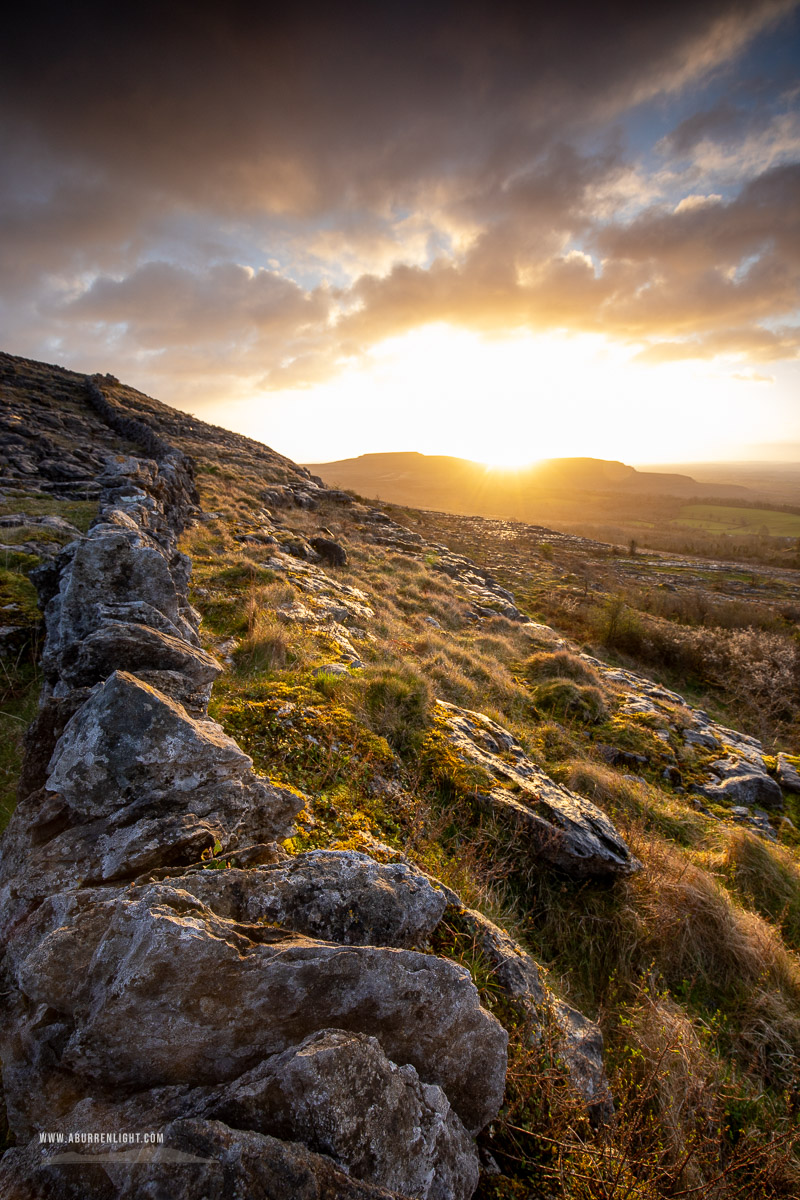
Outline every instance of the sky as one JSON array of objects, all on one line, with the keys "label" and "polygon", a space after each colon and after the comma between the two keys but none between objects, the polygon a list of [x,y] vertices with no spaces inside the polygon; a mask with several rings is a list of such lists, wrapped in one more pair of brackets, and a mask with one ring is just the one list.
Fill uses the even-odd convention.
[{"label": "sky", "polygon": [[6,23],[0,90],[0,344],[4,350],[89,372],[106,371],[170,404],[259,439],[301,462],[324,462],[372,451],[415,450],[507,464],[575,454],[654,464],[751,457],[767,443],[772,457],[798,458],[800,438],[800,0],[674,0],[668,5],[420,2],[150,4],[26,5]]}]

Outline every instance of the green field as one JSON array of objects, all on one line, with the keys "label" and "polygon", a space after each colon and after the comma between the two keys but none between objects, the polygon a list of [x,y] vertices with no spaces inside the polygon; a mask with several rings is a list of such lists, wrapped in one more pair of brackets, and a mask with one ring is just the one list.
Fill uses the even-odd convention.
[{"label": "green field", "polygon": [[678,516],[670,525],[700,529],[708,533],[721,534],[753,535],[766,533],[771,536],[800,537],[800,515],[771,510],[708,504],[683,505]]}]

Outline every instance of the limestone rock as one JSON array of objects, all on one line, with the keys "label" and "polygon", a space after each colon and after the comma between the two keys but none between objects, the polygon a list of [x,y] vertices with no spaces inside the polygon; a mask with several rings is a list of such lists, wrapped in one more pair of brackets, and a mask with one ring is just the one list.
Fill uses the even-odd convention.
[{"label": "limestone rock", "polygon": [[439,923],[447,902],[444,893],[432,886],[427,877],[404,863],[382,864],[360,852],[317,850],[248,871],[202,871],[183,875],[172,882],[201,900],[220,916],[246,923],[268,922],[299,933],[348,945],[372,945],[408,947],[424,943]]},{"label": "limestone rock", "polygon": [[104,679],[116,669],[140,674],[144,671],[170,671],[180,674],[184,679],[183,691],[188,694],[209,690],[214,680],[224,669],[209,653],[183,639],[147,625],[107,619],[76,646],[74,656],[70,655],[62,671],[62,676],[73,686],[88,686]]},{"label": "limestone rock", "polygon": [[217,1121],[177,1119],[158,1131],[164,1135],[163,1144],[113,1150],[106,1146],[40,1146],[37,1135],[26,1147],[9,1150],[0,1161],[0,1194],[8,1200],[143,1200],[230,1200],[236,1197],[270,1200],[407,1200],[381,1187],[351,1178],[328,1157],[313,1153],[304,1146],[245,1130],[232,1129]]},{"label": "limestone rock", "polygon": [[424,1083],[438,1084],[470,1133],[478,1130],[496,1115],[504,1092],[507,1033],[481,1005],[468,971],[446,960],[409,951],[368,946],[345,947],[262,926],[247,926],[220,918],[186,892],[158,883],[126,891],[102,889],[65,893],[44,902],[17,930],[7,949],[8,970],[24,1001],[13,1036],[6,1034],[1,1047],[7,1096],[19,1118],[42,1100],[30,1090],[30,1059],[49,1058],[57,1068],[85,1084],[136,1089],[173,1084],[193,1087],[233,1080],[271,1055],[285,1051],[318,1030],[330,1027],[374,1035],[392,1063],[413,1065]]},{"label": "limestone rock", "polygon": [[614,1108],[603,1059],[604,1042],[601,1030],[597,1024],[563,1001],[557,1000],[553,1003],[552,1011],[559,1034],[556,1044],[557,1051],[567,1067],[572,1085],[586,1102],[588,1111],[594,1122],[601,1123],[612,1117]]},{"label": "limestone rock", "polygon": [[[149,1164],[127,1174],[118,1200],[139,1200],[143,1195],[152,1200],[228,1200],[235,1197],[265,1200],[346,1200],[397,1200],[397,1194],[350,1177],[329,1158],[313,1153],[303,1146],[249,1131],[234,1130],[218,1121],[176,1121],[165,1129],[165,1145],[153,1152]],[[176,1153],[201,1162],[195,1166],[187,1166],[186,1159],[175,1161]]]},{"label": "limestone rock", "polygon": [[112,603],[145,603],[162,614],[179,637],[196,644],[198,635],[182,613],[177,588],[164,553],[154,544],[149,544],[137,529],[97,526],[78,545],[62,575],[59,590],[47,606],[46,615],[47,640],[42,662],[46,677],[56,680],[63,660],[73,654],[79,643],[103,623],[102,606]]},{"label": "limestone rock", "polygon": [[124,671],[117,671],[96,689],[69,722],[51,760],[47,790],[58,793],[72,812],[84,818],[109,817],[126,806],[129,820],[135,815],[152,818],[186,807],[195,815],[204,816],[223,810],[233,836],[273,840],[289,836],[292,818],[302,805],[302,799],[289,789],[273,787],[253,775],[251,759],[210,719],[193,719],[179,704]]},{"label": "limestone rock", "polygon": [[468,1200],[478,1183],[478,1156],[475,1146],[439,1086],[422,1083],[413,1065],[397,1066],[388,1060],[375,1037],[332,1029],[313,1034],[298,1046],[268,1060],[207,1100],[207,1112],[228,1124],[303,1143],[315,1152],[327,1154],[351,1176],[423,1200]]},{"label": "limestone rock", "polygon": [[731,755],[723,759],[716,760],[710,764],[713,776],[709,783],[703,787],[704,794],[710,799],[715,799],[725,803],[748,806],[761,805],[770,809],[783,809],[783,798],[779,784],[769,776],[761,766]]},{"label": "limestone rock", "polygon": [[46,780],[49,763],[56,745],[70,719],[88,697],[89,689],[75,689],[68,696],[61,699],[46,695],[42,696],[38,713],[26,732],[24,741],[25,753],[18,788],[18,797],[21,799],[43,786]]},{"label": "limestone rock", "polygon": [[607,1120],[613,1114],[613,1104],[603,1059],[603,1037],[599,1026],[550,992],[535,961],[505,932],[476,910],[457,908],[448,910],[448,918],[457,929],[466,932],[491,965],[494,979],[508,998],[518,1006],[539,1036],[552,1038],[553,1048],[567,1067],[573,1088],[585,1102],[590,1116],[598,1123]]},{"label": "limestone rock", "polygon": [[[142,813],[136,820],[124,804],[115,815],[78,823],[60,797],[39,788],[18,805],[5,832],[0,867],[0,935],[55,890],[131,878],[168,864],[192,864],[219,842],[225,850],[233,840],[224,809],[203,818],[182,809],[153,819]],[[18,863],[25,862],[25,871],[19,871]]]},{"label": "limestone rock", "polygon": [[541,859],[575,877],[622,875],[638,870],[640,865],[605,814],[589,801],[555,782],[539,767],[531,761],[510,733],[484,715],[459,708],[447,702],[437,700],[438,709],[445,719],[454,750],[463,761],[479,766],[497,785],[478,795],[478,800],[499,817],[510,821],[524,833]]},{"label": "limestone rock", "polygon": [[[73,701],[51,701],[41,712],[42,731],[51,739],[62,732],[47,769],[45,784],[21,799],[5,831],[0,871],[0,930],[9,927],[42,898],[60,889],[137,876],[158,867],[196,862],[215,845],[223,851],[284,839],[291,833],[293,819],[304,803],[301,794],[254,775],[251,761],[213,720],[192,718],[181,705],[129,673],[117,672],[96,687],[64,724]],[[28,785],[40,782],[44,762],[37,758],[26,778]]]},{"label": "limestone rock", "polygon": [[795,794],[800,794],[800,772],[794,764],[789,759],[786,755],[781,753],[777,756],[778,776],[780,786],[785,790]]},{"label": "limestone rock", "polygon": [[538,967],[534,960],[515,943],[511,937],[477,910],[458,908],[451,917],[456,927],[469,933],[476,948],[484,954],[493,968],[493,976],[508,997],[532,1007],[540,1007],[546,1003],[547,993]]},{"label": "limestone rock", "polygon": [[338,542],[330,538],[315,536],[308,539],[311,546],[326,564],[339,567],[345,566],[347,562],[347,552]]}]

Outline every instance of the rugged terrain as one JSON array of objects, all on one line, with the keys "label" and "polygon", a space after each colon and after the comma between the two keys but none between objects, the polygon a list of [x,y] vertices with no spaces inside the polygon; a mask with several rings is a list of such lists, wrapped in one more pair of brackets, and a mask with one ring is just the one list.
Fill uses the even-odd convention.
[{"label": "rugged terrain", "polygon": [[[796,1154],[800,1039],[800,870],[798,863],[798,572],[637,553],[539,527],[368,504],[321,481],[268,448],[170,409],[104,376],[87,376],[0,355],[5,699],[7,822],[0,863],[3,984],[2,1062],[8,1145],[0,1164],[3,1195],[26,1197],[518,1197],[794,1196],[800,1184]],[[81,1134],[158,1134],[153,1144],[77,1141]]]}]

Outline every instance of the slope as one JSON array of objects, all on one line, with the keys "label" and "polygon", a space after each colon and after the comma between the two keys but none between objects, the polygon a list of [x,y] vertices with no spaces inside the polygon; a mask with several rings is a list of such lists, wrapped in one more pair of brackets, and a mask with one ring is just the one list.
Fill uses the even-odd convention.
[{"label": "slope", "polygon": [[[621,664],[608,629],[589,646],[587,607],[606,612],[620,590],[608,546],[503,522],[443,526],[439,516],[364,505],[260,446],[170,411],[104,377],[94,382],[119,419],[145,419],[172,450],[154,460],[110,430],[87,401],[85,378],[11,359],[15,414],[33,435],[27,472],[5,475],[3,510],[23,534],[38,507],[72,503],[70,483],[98,495],[102,520],[63,557],[30,543],[16,567],[50,564],[37,578],[48,608],[44,690],[15,814],[2,846],[5,916],[13,915],[3,1062],[10,1121],[17,1142],[0,1167],[15,1187],[41,1163],[42,1148],[24,1139],[39,1126],[130,1128],[149,1118],[169,1132],[168,1148],[223,1164],[193,1175],[157,1153],[133,1178],[125,1164],[81,1164],[83,1195],[211,1194],[211,1187],[285,1196],[288,1169],[328,1195],[490,1196],[715,1195],[795,1195],[793,1088],[800,1040],[800,876],[791,821],[797,776],[779,720],[758,741],[676,691]],[[52,481],[33,454],[42,411],[54,420],[68,399],[103,467],[93,476]],[[326,982],[300,1004],[304,1022],[277,1026],[288,983],[264,998],[276,946]],[[93,574],[101,599],[86,590],[97,546],[122,531],[133,556],[145,553],[152,570]],[[86,775],[86,749],[101,728],[116,775]],[[332,977],[325,956],[333,944],[341,962],[335,1015],[322,1004]],[[63,979],[64,932],[88,972]],[[503,1029],[509,1038],[505,1099],[496,1090]],[[797,596],[795,579],[774,573],[776,604]],[[48,459],[80,460],[68,429]],[[168,732],[147,748],[153,704]],[[55,1197],[67,1170],[53,1161],[45,1173]],[[392,1018],[375,1018],[391,995],[404,997]],[[707,701],[738,709],[722,683]],[[165,1026],[159,993],[185,1023]],[[139,1048],[127,1045],[132,1021],[144,1034]],[[132,934],[146,957],[125,959]],[[156,993],[136,982],[158,972]],[[411,1154],[405,1129],[422,1138]]]}]

